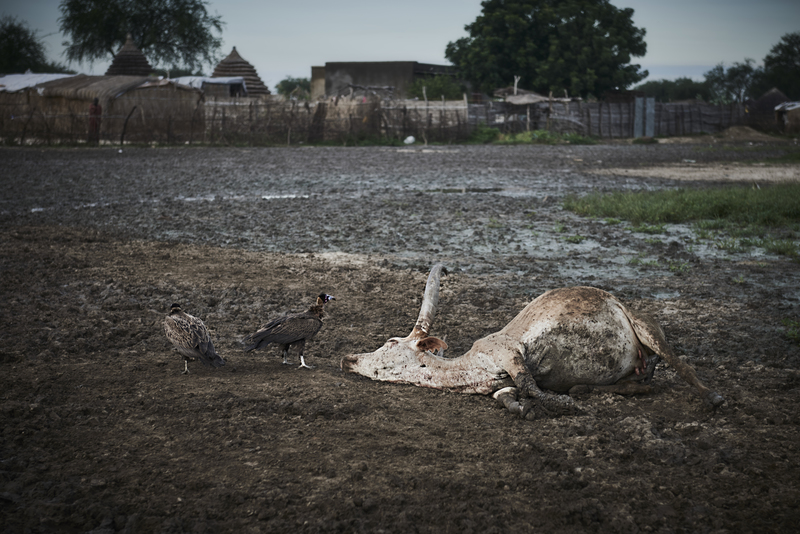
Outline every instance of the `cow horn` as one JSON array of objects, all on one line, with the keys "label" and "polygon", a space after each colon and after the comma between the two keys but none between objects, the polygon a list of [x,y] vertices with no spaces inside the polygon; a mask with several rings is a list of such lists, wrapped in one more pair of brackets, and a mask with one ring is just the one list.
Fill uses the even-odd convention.
[{"label": "cow horn", "polygon": [[427,280],[419,316],[410,337],[422,338],[428,335],[436,314],[438,307],[440,279],[441,274],[448,274],[442,263],[433,266]]}]

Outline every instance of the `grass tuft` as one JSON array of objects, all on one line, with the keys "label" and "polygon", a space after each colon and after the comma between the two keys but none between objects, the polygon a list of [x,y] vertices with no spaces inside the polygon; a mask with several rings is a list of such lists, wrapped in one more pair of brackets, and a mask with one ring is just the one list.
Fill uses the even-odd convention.
[{"label": "grass tuft", "polygon": [[731,187],[696,189],[681,189],[650,192],[617,192],[609,194],[593,193],[582,197],[570,196],[565,199],[564,208],[583,216],[610,219],[623,219],[632,222],[634,232],[663,233],[665,224],[694,223],[697,239],[712,239],[718,248],[732,252],[744,252],[753,247],[760,247],[771,253],[800,259],[796,228],[800,222],[800,184],[792,183],[753,187]]},{"label": "grass tuft", "polygon": [[755,189],[748,187],[730,187],[693,190],[685,189],[667,190],[652,192],[619,192],[608,194],[593,193],[582,197],[570,196],[564,202],[565,208],[581,215],[605,218],[622,218],[636,225],[644,223],[652,224],[679,223],[691,221],[712,221],[711,225],[724,221],[765,226],[780,226],[800,221],[800,184],[779,184]]},{"label": "grass tuft", "polygon": [[536,130],[509,134],[500,134],[496,140],[496,144],[545,144],[549,145],[562,144],[579,144],[583,145],[590,144],[596,144],[595,140],[591,138],[572,133],[563,134],[555,133],[545,130]]}]

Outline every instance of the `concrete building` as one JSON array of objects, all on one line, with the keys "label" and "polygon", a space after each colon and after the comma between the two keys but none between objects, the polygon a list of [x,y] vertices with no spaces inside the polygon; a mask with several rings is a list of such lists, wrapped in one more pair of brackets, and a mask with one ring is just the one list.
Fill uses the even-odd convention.
[{"label": "concrete building", "polygon": [[456,69],[451,66],[428,64],[411,61],[399,61],[395,62],[338,62],[326,63],[324,67],[312,67],[311,90],[311,100],[326,97],[349,94],[351,86],[391,88],[392,96],[399,98],[404,98],[408,88],[416,79],[438,75],[454,75]]}]

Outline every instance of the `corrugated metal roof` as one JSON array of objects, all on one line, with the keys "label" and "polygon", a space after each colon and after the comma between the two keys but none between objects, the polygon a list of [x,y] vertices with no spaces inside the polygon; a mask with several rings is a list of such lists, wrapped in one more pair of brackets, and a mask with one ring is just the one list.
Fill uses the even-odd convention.
[{"label": "corrugated metal roof", "polygon": [[44,96],[57,96],[69,98],[80,98],[89,100],[96,98],[107,100],[116,98],[122,94],[143,84],[148,81],[148,77],[138,76],[95,76],[79,75],[74,77],[45,83],[38,87],[39,92]]},{"label": "corrugated metal roof", "polygon": [[[79,75],[73,77],[56,80],[41,84],[36,88],[42,96],[58,96],[68,98],[78,98],[88,100],[95,98],[102,100],[109,100],[117,98],[127,92],[137,88],[158,87],[170,85],[178,86],[173,81],[140,76],[93,76]],[[184,90],[194,90],[187,89],[184,85]]]},{"label": "corrugated metal roof", "polygon": [[47,82],[63,78],[76,76],[72,74],[34,74],[29,72],[24,74],[11,74],[0,77],[0,92],[7,92],[11,93],[20,91]]},{"label": "corrugated metal roof", "polygon": [[784,102],[774,107],[774,111],[789,111],[794,110],[800,108],[800,102]]},{"label": "corrugated metal roof", "polygon": [[202,89],[202,84],[216,84],[231,85],[240,84],[245,88],[245,92],[247,92],[247,87],[244,77],[239,76],[229,77],[215,77],[193,76],[182,76],[184,77],[171,78],[170,81],[198,89]]}]

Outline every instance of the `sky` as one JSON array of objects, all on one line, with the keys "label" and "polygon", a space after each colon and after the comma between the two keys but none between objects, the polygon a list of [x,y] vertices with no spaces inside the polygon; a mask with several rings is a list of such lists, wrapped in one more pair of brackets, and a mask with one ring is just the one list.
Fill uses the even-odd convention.
[{"label": "sky", "polygon": [[[311,66],[322,66],[327,62],[356,61],[416,61],[424,63],[449,64],[443,55],[447,44],[467,35],[464,26],[474,21],[481,12],[481,0],[207,0],[207,11],[223,19],[221,59],[228,55],[235,45],[240,55],[252,65],[270,89],[287,76],[311,78]],[[689,77],[699,81],[705,73],[719,63],[729,65],[752,57],[758,66],[783,35],[800,31],[800,0],[610,0],[617,8],[634,8],[634,26],[646,29],[647,55],[631,60],[650,72],[649,80]],[[66,37],[58,29],[60,0],[0,0],[0,14],[14,16],[35,31],[45,45],[49,60],[66,65],[63,42]],[[111,59],[102,62],[71,64],[70,68],[86,74],[104,75]],[[204,65],[204,73],[210,75],[214,67]]]}]

